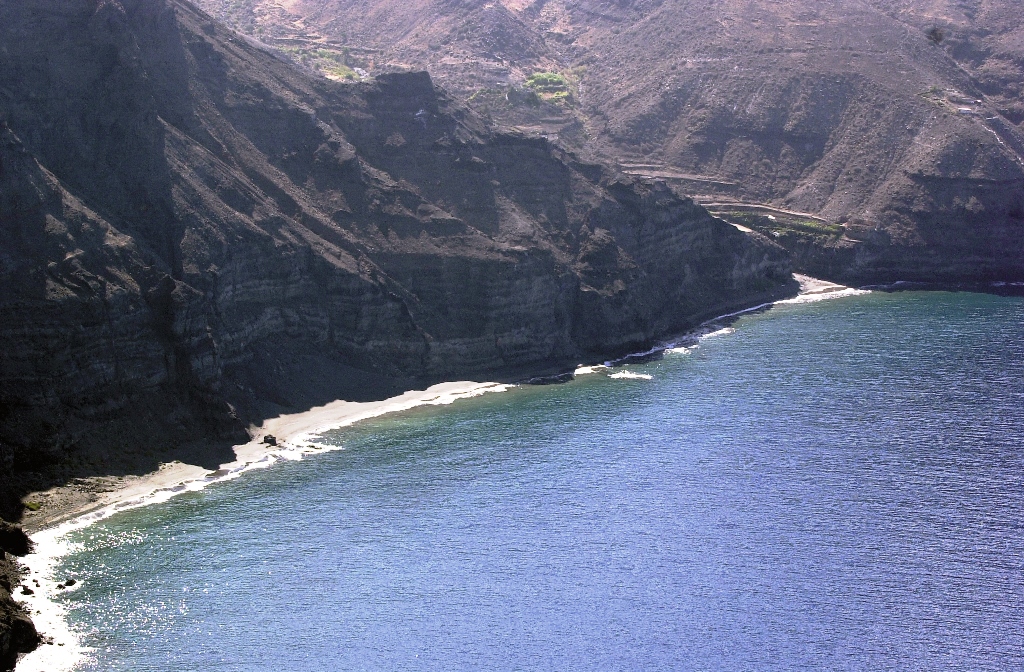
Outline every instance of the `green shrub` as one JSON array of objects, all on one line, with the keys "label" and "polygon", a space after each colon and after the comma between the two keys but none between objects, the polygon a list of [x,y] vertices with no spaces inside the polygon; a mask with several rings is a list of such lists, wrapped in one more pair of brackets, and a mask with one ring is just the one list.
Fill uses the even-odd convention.
[{"label": "green shrub", "polygon": [[565,77],[559,73],[549,72],[540,72],[529,76],[526,81],[527,86],[541,93],[555,93],[568,91],[568,83]]},{"label": "green shrub", "polygon": [[355,81],[359,81],[360,78],[358,74],[350,68],[341,64],[331,64],[322,66],[322,71],[324,74],[333,78]]}]

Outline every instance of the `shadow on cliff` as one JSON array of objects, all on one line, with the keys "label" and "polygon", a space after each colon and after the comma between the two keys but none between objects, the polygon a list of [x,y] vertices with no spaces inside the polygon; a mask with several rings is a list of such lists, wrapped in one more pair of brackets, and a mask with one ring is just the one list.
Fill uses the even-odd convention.
[{"label": "shadow on cliff", "polygon": [[115,399],[107,416],[82,417],[70,412],[58,419],[45,409],[0,399],[0,518],[17,523],[25,512],[24,500],[28,494],[75,482],[88,492],[90,486],[77,479],[142,475],[158,470],[162,464],[177,461],[213,470],[235,459],[233,447],[251,440],[247,429],[282,414],[300,413],[339,400],[359,402],[380,401],[412,389],[424,389],[438,380],[393,377],[359,369],[337,361],[304,341],[283,338],[253,348],[249,362],[226,370],[219,400],[199,391],[166,390],[151,394]]},{"label": "shadow on cliff", "polygon": [[299,339],[280,337],[254,344],[249,352],[250,358],[242,364],[225,368],[222,393],[240,418],[248,425],[260,425],[264,420],[284,414],[300,413],[339,400],[358,402],[380,401],[414,389],[422,389],[438,381],[411,377],[403,378],[356,368],[339,360],[334,354],[315,344]]},{"label": "shadow on cliff", "polygon": [[224,397],[229,404],[167,393],[125,400],[132,413],[116,412],[99,422],[67,417],[58,429],[50,418],[27,406],[0,403],[0,518],[17,523],[25,512],[24,500],[28,494],[72,483],[88,487],[77,479],[144,475],[158,470],[162,464],[177,461],[213,470],[235,459],[233,447],[251,440],[245,426],[258,426],[264,420],[284,414],[300,413],[339,400],[359,402],[381,401],[412,389],[422,389],[437,381],[393,378],[360,370],[328,358],[312,350],[279,343],[277,348],[254,349],[252,362],[226,374]]},{"label": "shadow on cliff", "polygon": [[95,476],[117,476],[140,475],[156,471],[162,463],[179,461],[213,469],[235,457],[231,446],[246,440],[248,436],[237,418],[214,413],[202,401],[176,398],[169,395],[155,395],[151,397],[129,400],[131,415],[120,412],[102,420],[67,419],[59,428],[54,425],[54,419],[35,412],[32,408],[7,403],[0,405],[0,425],[4,428],[0,441],[0,518],[17,522],[24,512],[23,498],[30,493]]},{"label": "shadow on cliff", "polygon": [[375,401],[442,380],[505,380],[563,372],[576,364],[639,352],[708,318],[779,298],[792,291],[789,259],[775,242],[742,234],[660,182],[641,180],[581,161],[544,139],[493,129],[434,87],[426,74],[394,74],[350,86],[309,78],[281,56],[226,31],[186,2],[36,0],[32,3],[0,3],[0,29],[11,57],[0,64],[0,116],[0,227],[8,242],[0,254],[0,496],[1,514],[17,518],[24,495],[85,476],[145,474],[174,459],[213,468],[234,458],[230,446],[249,441],[248,426],[338,400]]}]

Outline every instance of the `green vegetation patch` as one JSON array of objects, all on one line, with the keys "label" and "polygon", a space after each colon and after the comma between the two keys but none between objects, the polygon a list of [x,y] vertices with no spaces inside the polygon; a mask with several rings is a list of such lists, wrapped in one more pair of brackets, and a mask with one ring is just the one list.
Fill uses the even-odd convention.
[{"label": "green vegetation patch", "polygon": [[359,63],[355,63],[348,48],[338,49],[331,49],[318,46],[312,47],[291,46],[282,48],[282,51],[288,54],[301,64],[314,70],[324,77],[337,81],[360,81],[362,77],[352,68],[361,67]]},{"label": "green vegetation patch", "polygon": [[529,76],[525,83],[524,90],[529,93],[544,101],[562,105],[571,105],[576,97],[576,75],[574,71],[568,75],[555,72],[538,72]]},{"label": "green vegetation patch", "polygon": [[361,78],[356,72],[347,66],[342,64],[324,66],[320,68],[325,75],[332,79],[338,80],[359,81]]},{"label": "green vegetation patch", "polygon": [[569,89],[569,84],[565,76],[561,74],[553,72],[539,72],[529,76],[526,81],[526,85],[539,93],[546,93],[550,94],[559,93],[568,93]]},{"label": "green vegetation patch", "polygon": [[32,512],[38,511],[42,508],[42,504],[38,502],[31,501],[25,503],[25,508]]}]

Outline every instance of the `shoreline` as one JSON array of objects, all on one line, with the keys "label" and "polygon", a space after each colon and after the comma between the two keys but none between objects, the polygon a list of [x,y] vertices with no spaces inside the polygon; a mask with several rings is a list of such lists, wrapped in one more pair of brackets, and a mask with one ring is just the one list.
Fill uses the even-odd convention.
[{"label": "shoreline", "polygon": [[[169,492],[171,496],[201,482],[203,487],[224,477],[238,474],[277,454],[277,459],[300,459],[305,454],[324,451],[324,447],[311,443],[311,437],[329,430],[348,426],[362,420],[423,405],[442,405],[464,397],[508,389],[515,385],[494,382],[454,381],[439,383],[424,390],[413,390],[380,401],[368,402],[337,401],[301,412],[277,416],[249,429],[252,441],[232,446],[237,459],[214,470],[178,461],[162,464],[157,471],[131,476],[100,476],[76,479],[69,483],[26,495],[25,500],[46,502],[39,511],[26,510],[19,524],[31,536],[84,516],[105,517],[116,510],[148,504],[154,493]],[[925,289],[917,283],[897,283],[890,285],[874,285],[857,288],[796,273],[792,277],[800,284],[796,297],[771,301],[708,319],[676,341],[667,341],[644,353],[634,353],[603,362],[603,366],[627,364],[659,351],[671,349],[700,334],[710,325],[776,305],[795,304],[878,291],[898,291],[902,289]],[[1020,289],[1024,283],[988,283],[985,287]],[[573,371],[561,374],[524,379],[524,383],[564,377]],[[268,435],[275,436],[278,445],[263,444],[262,438]],[[222,470],[229,473],[217,476]]]},{"label": "shoreline", "polygon": [[[317,444],[313,439],[320,434],[384,415],[427,405],[448,405],[458,400],[511,389],[513,385],[489,382],[456,381],[437,384],[423,390],[412,390],[391,398],[374,402],[337,401],[299,413],[277,416],[251,429],[253,440],[233,447],[236,459],[213,470],[179,462],[164,464],[157,471],[137,477],[84,479],[37,494],[69,502],[67,506],[48,511],[49,515],[36,517],[34,527],[25,526],[35,546],[33,552],[18,560],[27,569],[21,585],[32,588],[30,595],[19,591],[13,597],[24,604],[41,637],[40,645],[32,652],[22,656],[15,667],[18,672],[56,672],[73,669],[85,659],[89,650],[69,627],[66,608],[55,599],[60,594],[80,589],[83,583],[75,581],[70,587],[64,584],[71,576],[55,576],[54,571],[60,559],[74,550],[74,545],[65,539],[66,535],[120,512],[166,501],[184,492],[198,492],[214,484],[233,480],[250,471],[267,468],[281,461],[301,460],[304,456],[339,450],[343,447]],[[266,436],[275,436],[276,444],[263,443]],[[99,496],[95,491],[96,486],[109,488]],[[92,495],[82,504],[83,492]]]},{"label": "shoreline", "polygon": [[[213,482],[228,480],[254,468],[263,468],[281,459],[301,459],[303,455],[336,449],[316,444],[312,438],[329,430],[342,428],[364,420],[425,405],[446,405],[456,400],[509,389],[516,385],[496,382],[454,381],[435,384],[424,390],[413,390],[380,401],[358,402],[339,400],[301,412],[277,416],[249,429],[251,441],[233,446],[236,460],[221,465],[215,470],[177,461],[162,464],[158,470],[137,476],[101,476],[76,479],[69,483],[26,495],[25,500],[44,501],[45,505],[37,511],[26,511],[20,524],[30,537],[78,519],[99,520],[118,511],[152,503],[162,492],[171,497],[181,491],[202,489]],[[622,365],[659,351],[672,349],[685,340],[700,336],[709,325],[780,304],[801,303],[835,297],[867,293],[867,291],[799,274],[793,274],[800,287],[796,297],[768,302],[709,319],[676,341],[667,341],[645,353],[635,353],[604,362],[603,366]],[[266,436],[275,437],[276,446],[262,442]]]},{"label": "shoreline", "polygon": [[[27,495],[26,499],[43,500],[48,504],[37,512],[27,511],[20,524],[30,536],[84,517],[97,520],[118,511],[149,503],[154,494],[165,492],[175,494],[189,488],[190,484],[207,485],[283,459],[301,459],[302,455],[331,450],[315,443],[312,438],[323,432],[348,426],[364,420],[425,405],[446,405],[456,400],[509,389],[512,385],[492,382],[454,381],[436,384],[424,390],[413,390],[380,401],[364,402],[336,401],[298,413],[286,414],[265,420],[260,426],[250,427],[251,441],[233,446],[236,460],[221,465],[215,470],[177,461],[163,464],[157,471],[138,476],[80,478],[71,483]],[[275,446],[262,442],[267,435],[276,438]]]},{"label": "shoreline", "polygon": [[[380,401],[366,402],[336,401],[301,412],[277,416],[249,429],[251,441],[233,446],[236,460],[221,465],[215,470],[177,461],[162,464],[158,470],[141,475],[78,478],[68,483],[26,495],[24,500],[44,503],[38,511],[26,510],[19,524],[31,536],[86,517],[91,521],[102,519],[120,510],[142,506],[187,490],[195,491],[207,487],[210,483],[234,478],[248,470],[265,467],[281,459],[302,459],[302,455],[334,449],[316,444],[311,438],[326,431],[348,426],[363,420],[424,405],[445,405],[459,399],[507,389],[516,384],[493,382],[454,381],[435,384],[424,390],[413,390]],[[798,294],[792,298],[775,300],[708,319],[680,338],[687,340],[702,333],[708,325],[780,304],[799,303],[840,295],[857,294],[866,291],[799,274],[792,275],[799,284]],[[604,362],[604,366],[625,364],[656,352],[677,347],[683,340],[665,342],[644,353],[635,353]],[[571,370],[561,374],[524,379],[525,383],[574,375]],[[265,436],[274,436],[277,445],[262,443]]]},{"label": "shoreline", "polygon": [[[298,413],[281,415],[264,421],[259,427],[250,427],[251,441],[234,446],[235,460],[214,470],[180,462],[165,463],[156,471],[139,476],[119,477],[91,477],[28,495],[26,499],[44,500],[47,506],[24,517],[21,523],[36,544],[35,551],[21,560],[28,570],[22,585],[33,585],[33,595],[16,595],[24,603],[44,640],[35,651],[22,657],[17,666],[18,672],[56,672],[75,668],[89,653],[69,626],[65,607],[54,599],[61,593],[80,589],[81,583],[68,587],[61,583],[71,577],[56,577],[53,573],[60,558],[75,549],[63,537],[119,512],[166,501],[184,492],[198,492],[216,483],[234,480],[249,471],[267,468],[283,460],[302,460],[305,456],[344,449],[315,442],[318,435],[366,420],[427,405],[448,405],[458,400],[511,389],[517,385],[492,382],[456,381],[436,384],[424,390],[414,390],[376,402],[336,401]],[[721,322],[779,304],[806,303],[870,292],[794,273],[800,288],[797,296],[765,303],[712,318],[673,342],[666,342],[647,353],[638,353],[601,364],[577,367],[572,377],[601,368],[624,365],[655,352],[676,349],[683,342],[719,333]],[[264,442],[266,437],[274,437],[274,444]],[[632,377],[626,371],[615,377]]]}]

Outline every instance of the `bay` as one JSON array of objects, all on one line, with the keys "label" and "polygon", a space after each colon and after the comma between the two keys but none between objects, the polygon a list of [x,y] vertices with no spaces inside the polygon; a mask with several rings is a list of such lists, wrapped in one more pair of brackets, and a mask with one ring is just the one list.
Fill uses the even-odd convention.
[{"label": "bay", "polygon": [[583,375],[564,385],[532,386],[379,419],[326,437],[345,449],[260,472],[155,506],[129,511],[73,533],[79,549],[62,559],[59,574],[79,577],[81,586],[61,598],[90,653],[85,670],[509,670],[1022,669],[1024,657],[1024,299],[966,293],[875,293],[748,314],[698,344],[645,363]]}]

